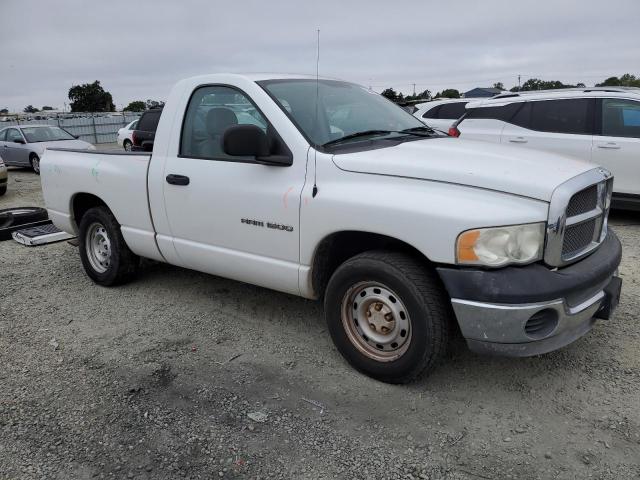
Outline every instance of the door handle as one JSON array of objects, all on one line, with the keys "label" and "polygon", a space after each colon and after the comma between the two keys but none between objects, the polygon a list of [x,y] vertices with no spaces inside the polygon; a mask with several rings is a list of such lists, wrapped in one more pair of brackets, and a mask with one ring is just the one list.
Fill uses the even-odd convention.
[{"label": "door handle", "polygon": [[166,178],[167,183],[174,185],[178,185],[183,186],[189,185],[190,181],[189,177],[182,175],[173,174],[169,174]]},{"label": "door handle", "polygon": [[607,149],[620,149],[621,147],[617,144],[613,142],[609,142],[611,143],[602,144],[598,144],[597,146],[598,148]]},{"label": "door handle", "polygon": [[516,138],[511,138],[510,137],[509,142],[514,143],[526,143],[529,141],[523,137],[514,137]]}]

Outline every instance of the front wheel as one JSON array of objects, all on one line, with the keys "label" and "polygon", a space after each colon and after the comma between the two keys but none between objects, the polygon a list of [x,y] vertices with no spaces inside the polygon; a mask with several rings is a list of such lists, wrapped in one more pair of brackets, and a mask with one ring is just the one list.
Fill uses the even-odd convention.
[{"label": "front wheel", "polygon": [[125,151],[129,152],[131,151],[132,143],[132,142],[128,140],[124,140],[123,145],[123,147]]},{"label": "front wheel", "polygon": [[119,224],[109,209],[105,207],[96,207],[88,210],[82,217],[79,227],[79,248],[82,264],[88,276],[95,282],[104,286],[112,286],[124,283],[131,279],[135,274],[139,265],[139,258],[127,246],[122,235]]},{"label": "front wheel", "polygon": [[332,339],[340,352],[353,367],[374,378],[391,383],[407,383],[433,368],[445,353],[452,315],[447,295],[436,274],[428,266],[408,255],[402,253],[382,251],[373,251],[358,255],[348,260],[336,270],[329,282],[325,298],[325,315]]},{"label": "front wheel", "polygon": [[30,158],[30,163],[33,170],[37,175],[40,175],[40,160],[39,158],[36,154],[32,154]]}]

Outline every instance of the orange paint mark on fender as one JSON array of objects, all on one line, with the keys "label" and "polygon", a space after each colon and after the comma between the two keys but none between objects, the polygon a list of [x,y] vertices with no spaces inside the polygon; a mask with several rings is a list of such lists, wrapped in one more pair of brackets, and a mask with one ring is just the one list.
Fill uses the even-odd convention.
[{"label": "orange paint mark on fender", "polygon": [[292,185],[285,193],[283,197],[283,204],[285,209],[289,208],[288,207],[288,201],[287,203],[289,193],[293,190],[294,187]]}]

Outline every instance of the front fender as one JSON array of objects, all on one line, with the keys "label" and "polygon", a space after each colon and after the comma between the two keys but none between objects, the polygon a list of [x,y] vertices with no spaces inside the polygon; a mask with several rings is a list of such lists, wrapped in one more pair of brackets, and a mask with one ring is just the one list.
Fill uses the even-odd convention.
[{"label": "front fender", "polygon": [[547,221],[548,203],[538,200],[497,191],[440,182],[341,171],[326,161],[322,167],[318,161],[318,196],[303,199],[301,210],[301,265],[311,265],[315,249],[326,236],[345,230],[352,230],[376,233],[397,239],[414,247],[432,262],[446,264],[455,264],[455,242],[460,232],[475,228]]}]

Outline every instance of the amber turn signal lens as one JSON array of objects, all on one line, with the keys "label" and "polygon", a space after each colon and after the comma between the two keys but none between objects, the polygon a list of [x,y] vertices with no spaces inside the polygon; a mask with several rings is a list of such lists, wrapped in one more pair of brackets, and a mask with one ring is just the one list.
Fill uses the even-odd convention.
[{"label": "amber turn signal lens", "polygon": [[478,258],[474,250],[474,247],[478,238],[480,235],[480,230],[470,230],[461,234],[458,240],[457,245],[457,257],[458,261],[468,262],[477,261]]}]

